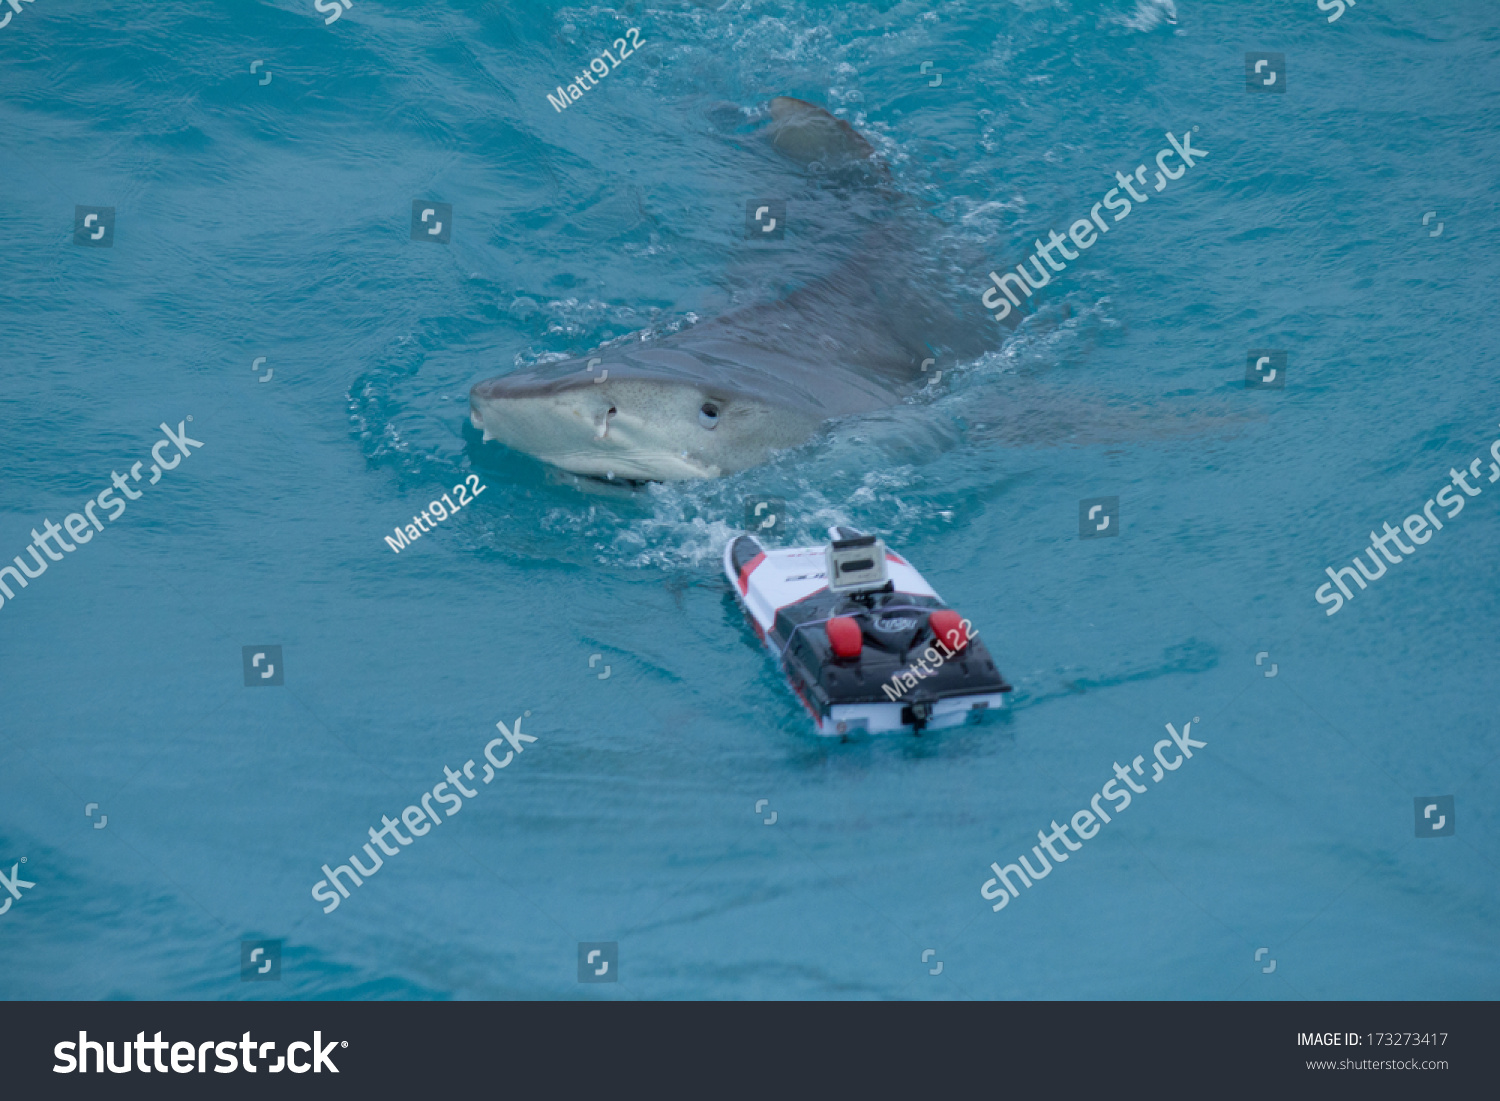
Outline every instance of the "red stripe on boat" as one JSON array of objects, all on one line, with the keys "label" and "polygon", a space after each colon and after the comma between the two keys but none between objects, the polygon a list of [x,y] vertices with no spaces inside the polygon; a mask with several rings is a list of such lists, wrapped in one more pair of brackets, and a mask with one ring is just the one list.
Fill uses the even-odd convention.
[{"label": "red stripe on boat", "polygon": [[747,593],[749,576],[764,560],[766,556],[763,551],[747,562],[740,572],[739,579],[739,584],[742,594]]}]

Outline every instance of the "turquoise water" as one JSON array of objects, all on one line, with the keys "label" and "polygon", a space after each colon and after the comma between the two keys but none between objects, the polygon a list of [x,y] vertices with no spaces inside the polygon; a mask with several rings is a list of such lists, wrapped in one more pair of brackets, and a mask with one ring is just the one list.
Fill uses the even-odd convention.
[{"label": "turquoise water", "polygon": [[[115,6],[36,0],[0,29],[1,562],[122,476],[142,496],[0,606],[0,870],[33,883],[0,919],[0,992],[10,998],[1494,998],[1496,979],[1500,483],[1330,617],[1313,593],[1386,522],[1399,525],[1500,436],[1494,310],[1500,34],[1491,3],[1357,4],[1331,24],[1312,0],[957,4],[398,5],[359,0],[331,24],[307,2]],[[834,424],[811,443],[725,481],[601,493],[478,440],[465,419],[473,382],[643,332],[663,333],[816,277],[827,238],[815,183],[755,145],[755,110],[778,93],[822,103],[864,132],[942,233],[905,260],[927,280],[980,301],[990,268],[1013,267],[1184,130],[1208,155],[1056,275],[1016,333],[888,412]],[[746,626],[719,572],[718,554],[756,494],[786,499],[792,543],[840,522],[879,532],[979,629],[1015,689],[1008,714],[925,738],[823,743]],[[1205,746],[997,914],[980,888],[1127,765],[1188,721]],[[520,718],[531,743],[454,815],[398,853],[330,914],[309,892],[377,830]],[[382,539],[472,474],[485,491],[398,555]],[[642,47],[563,112],[545,98],[633,26]],[[746,246],[745,202],[785,196],[793,223],[779,251]],[[1079,500],[1119,497],[1119,538],[1079,539]],[[282,941],[280,981],[241,982],[243,940]],[[617,942],[616,984],[579,984],[578,943]],[[1249,51],[1284,53],[1285,94],[1246,91]],[[452,204],[449,242],[412,240],[412,201]],[[73,244],[77,205],[114,208],[110,248]],[[1245,388],[1250,349],[1286,351],[1285,389]],[[149,485],[160,423],[203,444]],[[285,683],[246,688],[243,648],[274,646]],[[1455,832],[1421,838],[1418,798],[1451,795]]]}]

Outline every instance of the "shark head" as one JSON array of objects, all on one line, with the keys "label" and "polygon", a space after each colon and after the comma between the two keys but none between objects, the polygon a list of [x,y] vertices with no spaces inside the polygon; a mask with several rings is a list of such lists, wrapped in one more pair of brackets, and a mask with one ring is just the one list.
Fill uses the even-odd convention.
[{"label": "shark head", "polygon": [[575,474],[638,481],[669,481],[720,477],[764,462],[774,450],[797,446],[816,432],[821,417],[690,372],[672,373],[633,371],[613,356],[610,362],[595,358],[565,361],[477,383],[470,392],[470,420],[484,437]]}]

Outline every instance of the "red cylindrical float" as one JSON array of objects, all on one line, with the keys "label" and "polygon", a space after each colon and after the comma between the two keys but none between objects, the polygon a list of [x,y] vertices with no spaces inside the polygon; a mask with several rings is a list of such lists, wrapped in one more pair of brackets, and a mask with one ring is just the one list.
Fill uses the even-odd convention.
[{"label": "red cylindrical float", "polygon": [[928,621],[937,638],[949,649],[955,652],[962,651],[967,645],[969,640],[968,635],[962,625],[962,619],[957,612],[950,609],[943,609],[931,613]]},{"label": "red cylindrical float", "polygon": [[829,619],[824,626],[833,652],[839,658],[858,658],[862,651],[862,631],[854,617],[838,616]]}]

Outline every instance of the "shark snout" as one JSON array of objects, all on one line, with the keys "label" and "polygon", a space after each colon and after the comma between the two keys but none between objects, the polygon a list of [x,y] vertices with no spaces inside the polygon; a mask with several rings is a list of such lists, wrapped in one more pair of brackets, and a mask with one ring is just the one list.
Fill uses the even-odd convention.
[{"label": "shark snout", "polygon": [[602,441],[609,439],[611,419],[619,415],[619,408],[612,396],[597,389],[572,388],[564,390],[545,384],[526,383],[506,386],[503,379],[476,385],[470,393],[470,422],[489,437],[518,449],[535,453],[539,447],[556,449],[559,445],[580,446],[589,440]]},{"label": "shark snout", "polygon": [[471,404],[476,400],[499,400],[525,398],[553,395],[576,386],[576,381],[565,378],[546,378],[527,372],[488,379],[474,384],[470,392]]},{"label": "shark snout", "polygon": [[691,422],[662,408],[657,387],[630,382],[576,383],[569,385],[502,378],[477,384],[471,391],[470,420],[489,439],[575,473],[652,480],[713,477],[720,471],[688,454],[686,445],[694,433],[705,433],[696,420],[697,406],[693,405]]}]

